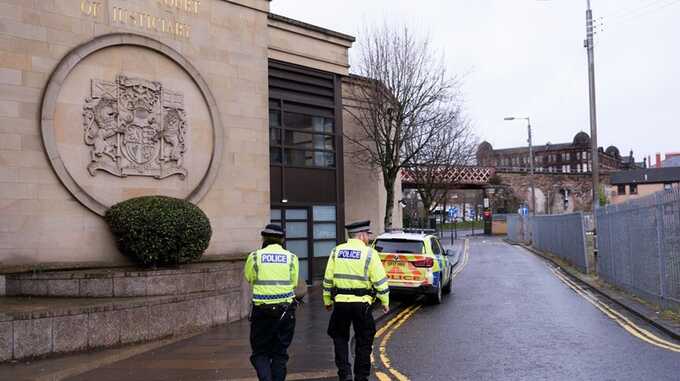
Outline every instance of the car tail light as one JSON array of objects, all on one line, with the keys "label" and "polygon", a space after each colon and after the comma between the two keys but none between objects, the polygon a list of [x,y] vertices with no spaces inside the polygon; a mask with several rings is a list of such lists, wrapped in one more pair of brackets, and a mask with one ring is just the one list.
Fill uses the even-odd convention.
[{"label": "car tail light", "polygon": [[433,259],[431,258],[424,258],[426,259],[414,261],[412,262],[415,267],[433,267],[434,263]]}]

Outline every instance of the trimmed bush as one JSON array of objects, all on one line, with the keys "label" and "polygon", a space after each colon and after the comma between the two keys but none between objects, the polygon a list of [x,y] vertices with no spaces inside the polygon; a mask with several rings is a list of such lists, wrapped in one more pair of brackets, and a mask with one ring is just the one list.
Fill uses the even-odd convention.
[{"label": "trimmed bush", "polygon": [[209,220],[202,210],[185,200],[162,196],[145,196],[124,201],[113,206],[105,213],[105,218],[115,238],[119,250],[138,264],[149,267],[178,265],[198,260],[209,245],[212,232]]}]

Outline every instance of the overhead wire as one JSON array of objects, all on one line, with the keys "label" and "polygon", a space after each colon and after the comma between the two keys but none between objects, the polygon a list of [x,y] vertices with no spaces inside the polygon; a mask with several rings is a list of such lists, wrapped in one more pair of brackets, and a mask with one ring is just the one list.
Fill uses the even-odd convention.
[{"label": "overhead wire", "polygon": [[613,13],[608,16],[608,18],[613,19],[622,17],[642,11],[657,4],[668,1],[669,0],[651,0],[653,1],[648,1],[644,4],[637,7],[623,9]]},{"label": "overhead wire", "polygon": [[598,19],[599,26],[603,31],[605,26],[608,27],[612,25],[625,24],[656,13],[674,5],[680,4],[680,0],[656,0],[647,4],[647,5],[616,16],[604,16]]}]

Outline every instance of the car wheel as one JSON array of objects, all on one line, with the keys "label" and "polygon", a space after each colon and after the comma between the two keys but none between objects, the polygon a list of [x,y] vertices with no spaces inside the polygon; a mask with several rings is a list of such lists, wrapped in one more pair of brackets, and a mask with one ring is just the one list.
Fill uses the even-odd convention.
[{"label": "car wheel", "polygon": [[449,273],[449,279],[446,285],[444,286],[443,291],[444,294],[450,294],[452,290],[452,273],[453,275],[452,268]]},{"label": "car wheel", "polygon": [[428,300],[429,304],[437,305],[442,303],[442,294],[443,294],[441,282],[440,282],[437,287],[435,293],[428,295]]}]

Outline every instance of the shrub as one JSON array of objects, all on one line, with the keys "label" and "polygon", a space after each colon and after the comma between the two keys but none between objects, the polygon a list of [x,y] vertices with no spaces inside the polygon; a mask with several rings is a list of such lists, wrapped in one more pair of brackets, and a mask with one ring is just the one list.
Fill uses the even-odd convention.
[{"label": "shrub", "polygon": [[124,201],[113,206],[105,213],[105,218],[115,238],[119,250],[135,262],[148,267],[175,265],[191,262],[199,259],[208,246],[212,233],[210,223],[203,211],[188,201],[162,196],[145,196]]}]

